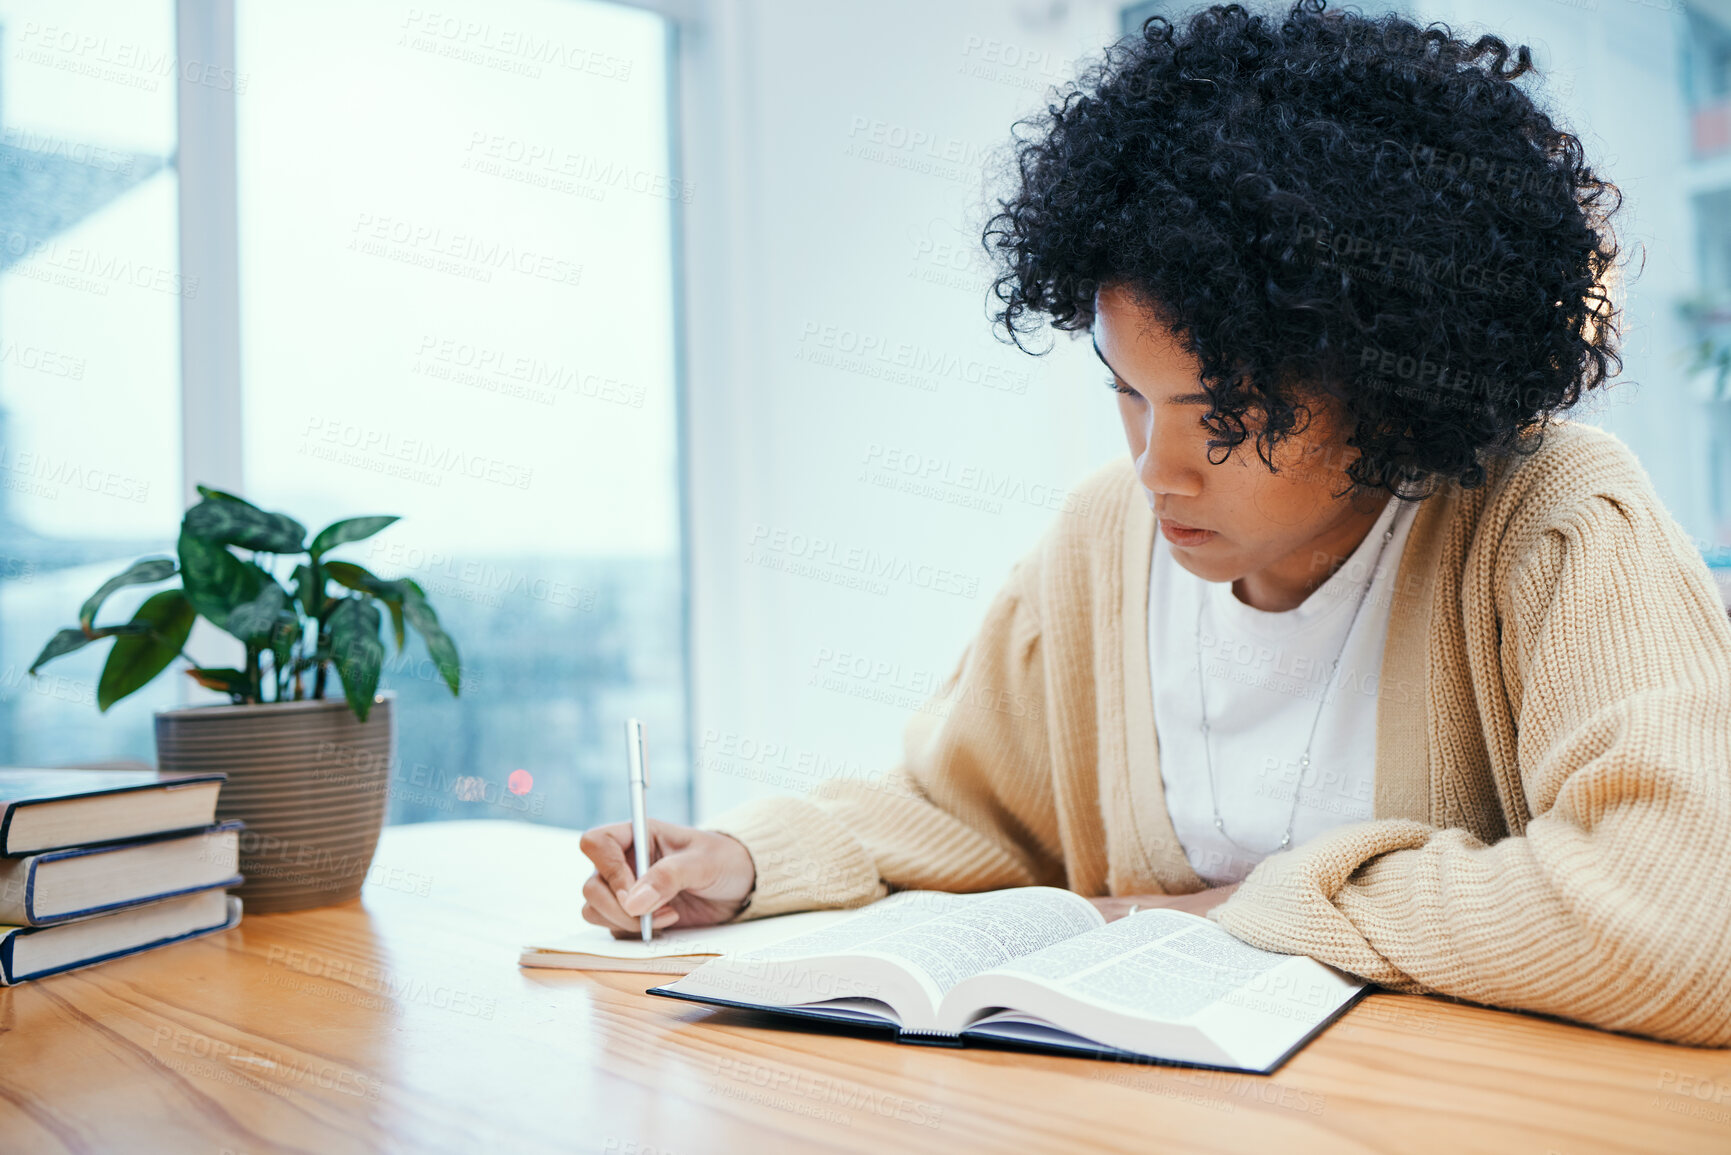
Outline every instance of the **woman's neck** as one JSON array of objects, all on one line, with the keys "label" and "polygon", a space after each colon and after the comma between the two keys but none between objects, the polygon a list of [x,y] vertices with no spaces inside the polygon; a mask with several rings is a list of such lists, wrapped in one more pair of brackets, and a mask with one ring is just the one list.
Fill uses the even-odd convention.
[{"label": "woman's neck", "polygon": [[1232,592],[1241,603],[1266,612],[1283,612],[1298,607],[1340,568],[1364,540],[1392,498],[1385,493],[1354,506],[1341,520],[1306,545],[1261,570],[1245,575],[1232,583]]}]

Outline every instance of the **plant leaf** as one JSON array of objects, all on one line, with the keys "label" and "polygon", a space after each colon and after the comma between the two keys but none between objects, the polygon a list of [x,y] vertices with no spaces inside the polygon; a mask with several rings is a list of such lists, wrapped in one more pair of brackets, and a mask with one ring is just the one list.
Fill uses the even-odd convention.
[{"label": "plant leaf", "polygon": [[328,619],[331,638],[331,657],[342,682],[345,696],[356,717],[363,722],[367,719],[380,678],[384,656],[384,646],[379,636],[381,619],[377,607],[366,597],[349,597],[341,600]]},{"label": "plant leaf", "polygon": [[336,521],[319,532],[308,549],[315,558],[340,545],[365,539],[379,532],[400,519],[397,515],[379,515],[354,518]]},{"label": "plant leaf", "polygon": [[283,671],[291,662],[295,643],[300,639],[304,631],[298,617],[290,607],[278,621],[270,634],[269,646],[272,653],[275,671]]},{"label": "plant leaf", "polygon": [[327,561],[322,563],[322,567],[330,578],[349,589],[387,599],[401,600],[407,588],[404,581],[381,579],[362,566],[352,563],[340,561]]},{"label": "plant leaf", "polygon": [[89,598],[84,602],[79,611],[79,624],[84,631],[92,630],[94,616],[107,598],[117,590],[126,586],[151,583],[173,577],[176,571],[175,560],[167,558],[146,558],[136,562],[124,572],[108,580]]},{"label": "plant leaf", "polygon": [[256,506],[237,495],[200,484],[196,488],[201,497],[208,499],[227,500],[251,507],[256,509]]},{"label": "plant leaf", "polygon": [[264,643],[286,614],[293,621],[293,613],[288,608],[288,594],[273,580],[266,580],[255,599],[236,606],[229,615],[224,629],[246,643]]},{"label": "plant leaf", "polygon": [[[243,641],[249,648],[268,648],[273,657],[276,671],[282,671],[290,662],[292,648],[303,632],[295,603],[287,592],[267,575],[258,597],[235,608],[229,615],[226,629]],[[255,668],[250,661],[248,669]]]},{"label": "plant leaf", "polygon": [[108,638],[147,633],[151,628],[147,623],[131,622],[95,629],[87,633],[78,629],[62,629],[47,644],[27,672],[33,675],[40,666],[53,659],[81,648],[91,642]]},{"label": "plant leaf", "polygon": [[317,617],[319,586],[323,582],[315,582],[313,568],[305,564],[297,565],[292,575],[295,591],[295,599],[300,605],[303,612],[309,617]]},{"label": "plant leaf", "polygon": [[255,565],[242,561],[224,546],[183,531],[179,539],[178,548],[183,587],[187,598],[195,611],[220,628],[227,629],[228,616],[234,608],[255,599],[270,575]]},{"label": "plant leaf", "polygon": [[146,632],[126,634],[117,638],[98,681],[97,702],[101,712],[149,683],[182,651],[197,615],[181,590],[169,589],[151,596],[138,609],[129,625],[145,625]]},{"label": "plant leaf", "polygon": [[435,612],[426,600],[423,592],[417,583],[405,581],[406,594],[403,600],[403,609],[408,622],[423,638],[430,654],[454,696],[459,694],[461,667],[460,659],[455,643],[444,630]]},{"label": "plant leaf", "polygon": [[33,675],[44,664],[56,658],[75,651],[97,639],[77,628],[67,628],[59,631],[50,639],[28,670]]},{"label": "plant leaf", "polygon": [[203,687],[222,692],[226,692],[243,699],[249,694],[248,677],[243,671],[230,668],[192,668],[185,672]]},{"label": "plant leaf", "polygon": [[304,551],[305,526],[286,515],[268,512],[228,495],[207,498],[187,511],[182,522],[182,532],[214,543],[273,553],[299,553]]},{"label": "plant leaf", "polygon": [[373,595],[385,603],[392,621],[396,648],[400,653],[406,641],[404,626],[404,598],[420,588],[411,581],[380,579],[362,566],[340,561],[323,562],[326,572],[336,581],[347,588]]}]

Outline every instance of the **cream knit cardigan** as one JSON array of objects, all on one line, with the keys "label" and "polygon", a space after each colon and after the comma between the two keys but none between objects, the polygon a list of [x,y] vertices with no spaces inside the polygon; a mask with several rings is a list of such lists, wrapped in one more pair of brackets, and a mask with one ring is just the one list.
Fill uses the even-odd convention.
[{"label": "cream knit cardigan", "polygon": [[[1731,625],[1702,557],[1657,498],[1647,474],[1621,439],[1591,426],[1567,421],[1548,425],[1540,452],[1493,468],[1486,486],[1444,489],[1421,502],[1398,570],[1378,692],[1374,817],[1267,858],[1210,917],[1242,939],[1270,950],[1309,955],[1393,990],[1439,993],[1692,1044],[1731,1046]],[[1129,460],[1121,459],[1090,476],[1076,504],[1013,569],[944,687],[905,727],[903,762],[884,780],[829,782],[809,796],[756,800],[703,824],[739,837],[756,861],[757,885],[743,917],[867,903],[895,889],[979,890],[1042,883],[1090,895],[1199,891],[1165,808],[1152,707],[1145,609],[1155,522]]]}]

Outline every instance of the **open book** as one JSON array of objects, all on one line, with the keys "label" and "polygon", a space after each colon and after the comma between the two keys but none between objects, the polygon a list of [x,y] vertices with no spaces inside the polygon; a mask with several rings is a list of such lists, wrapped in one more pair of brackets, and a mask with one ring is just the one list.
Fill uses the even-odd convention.
[{"label": "open book", "polygon": [[954,1045],[990,1042],[1264,1073],[1274,1070],[1362,993],[1364,985],[1310,958],[1265,952],[1245,944],[1205,918],[1160,908],[1108,922],[1086,899],[1060,888],[1028,887],[966,895],[916,891],[898,893],[828,927],[746,953],[726,955],[649,994],[893,1029],[899,1041]]}]

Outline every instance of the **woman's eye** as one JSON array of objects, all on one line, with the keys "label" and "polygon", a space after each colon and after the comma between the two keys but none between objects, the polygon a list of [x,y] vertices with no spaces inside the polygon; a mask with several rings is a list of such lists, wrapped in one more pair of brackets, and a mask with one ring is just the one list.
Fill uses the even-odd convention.
[{"label": "woman's eye", "polygon": [[1106,382],[1109,388],[1122,395],[1135,395],[1135,390],[1125,386],[1114,376],[1107,379]]}]

